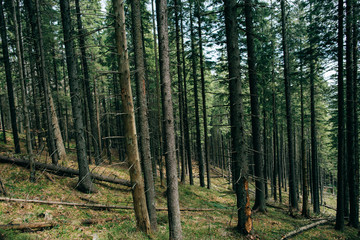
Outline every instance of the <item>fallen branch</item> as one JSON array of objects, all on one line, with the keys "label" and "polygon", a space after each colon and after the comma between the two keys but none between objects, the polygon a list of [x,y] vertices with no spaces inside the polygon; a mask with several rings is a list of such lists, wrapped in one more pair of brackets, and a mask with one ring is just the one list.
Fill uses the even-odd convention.
[{"label": "fallen branch", "polygon": [[[0,225],[0,229],[9,230],[14,230],[31,231],[40,230],[45,228],[49,228],[53,227],[57,225],[63,224],[63,222],[56,222],[53,221],[49,222],[31,223],[11,224],[12,223],[5,225]],[[129,219],[131,219],[127,216],[120,219],[118,218],[107,218],[93,219],[89,219],[81,220],[80,223],[82,225],[90,225],[108,222],[112,222],[112,221]],[[76,224],[76,221],[71,221],[71,224]]]},{"label": "fallen branch", "polygon": [[39,223],[28,223],[16,224],[0,225],[0,229],[11,230],[15,230],[32,231],[37,230],[45,228],[49,228],[53,227],[57,225],[55,222],[43,222]]},{"label": "fallen branch", "polygon": [[322,206],[329,209],[336,211],[337,211],[337,209],[333,207],[326,205],[320,205]]},{"label": "fallen branch", "polygon": [[288,233],[281,238],[281,240],[287,239],[296,235],[300,233],[308,230],[318,226],[324,224],[328,223],[330,221],[327,219],[323,220],[301,227],[300,228]]},{"label": "fallen branch", "polygon": [[[134,209],[133,206],[110,205],[96,204],[78,203],[70,202],[50,201],[41,200],[29,199],[20,199],[4,197],[0,197],[0,201],[11,202],[32,203],[44,204],[49,205],[61,205],[79,207],[89,208],[102,209],[119,209],[130,210]],[[219,211],[216,209],[194,208],[193,208],[181,208],[180,211]],[[158,208],[155,210],[160,211],[166,211],[169,209],[165,208]]]},{"label": "fallen branch", "polygon": [[[35,168],[40,170],[44,170],[58,175],[68,175],[70,176],[79,175],[79,170],[75,169],[59,166],[37,162],[35,162]],[[120,179],[116,177],[112,177],[100,175],[95,173],[91,173],[91,178],[96,180],[108,182],[123,185],[128,187],[132,186],[130,182],[126,180]],[[29,161],[10,157],[0,156],[0,162],[15,164],[21,166],[28,168],[29,168]]]}]

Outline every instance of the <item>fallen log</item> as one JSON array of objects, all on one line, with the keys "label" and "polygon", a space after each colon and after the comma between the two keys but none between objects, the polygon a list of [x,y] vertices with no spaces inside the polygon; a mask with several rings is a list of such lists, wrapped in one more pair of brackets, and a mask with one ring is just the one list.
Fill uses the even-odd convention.
[{"label": "fallen log", "polygon": [[[96,204],[81,203],[67,202],[54,201],[50,201],[31,199],[21,199],[4,197],[0,197],[0,201],[11,202],[30,203],[34,203],[50,205],[61,205],[79,207],[89,208],[102,209],[117,209],[130,210],[134,209],[133,206],[110,205]],[[215,209],[195,208],[181,208],[180,211],[223,211],[221,210]],[[166,211],[169,209],[165,208],[158,208],[155,210],[160,211]]]},{"label": "fallen log", "polygon": [[286,234],[280,239],[282,240],[289,239],[289,238],[294,236],[300,233],[308,230],[323,224],[325,224],[331,220],[326,219],[324,220],[318,221],[314,223],[301,227],[300,228]]},{"label": "fallen log", "polygon": [[57,225],[57,223],[53,222],[41,222],[39,223],[30,223],[14,224],[0,225],[0,229],[9,230],[15,230],[32,231],[37,230],[45,228],[49,228],[53,227]]},{"label": "fallen log", "polygon": [[[39,170],[43,170],[59,175],[63,176],[64,175],[72,176],[79,175],[79,171],[76,169],[69,168],[55,165],[42,163],[39,162],[35,162],[35,168]],[[91,175],[92,179],[123,185],[129,187],[133,186],[129,183],[131,182],[126,180],[120,179],[114,176],[115,177],[104,176],[99,174],[93,173],[91,173]],[[13,157],[0,156],[0,162],[14,164],[24,167],[29,168],[29,161],[23,159],[11,158]]]}]

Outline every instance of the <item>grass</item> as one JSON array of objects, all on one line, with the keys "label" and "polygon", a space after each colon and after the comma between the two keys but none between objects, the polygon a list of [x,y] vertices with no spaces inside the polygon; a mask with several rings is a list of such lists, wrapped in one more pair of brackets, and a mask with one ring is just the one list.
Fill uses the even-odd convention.
[{"label": "grass", "polygon": [[[208,189],[199,187],[199,179],[195,178],[195,186],[179,184],[180,206],[184,208],[210,208],[216,210],[211,212],[181,212],[181,220],[184,239],[279,239],[285,234],[304,225],[309,224],[312,220],[302,218],[299,213],[294,217],[289,216],[286,206],[269,200],[272,205],[278,205],[285,210],[269,207],[265,213],[253,213],[252,217],[254,228],[252,235],[245,237],[241,236],[235,229],[237,220],[235,205],[236,199],[225,178],[212,178],[212,189]],[[112,210],[106,211],[56,205],[45,205],[4,202],[0,202],[0,224],[19,223],[28,223],[43,222],[49,220],[55,221],[59,224],[53,228],[35,232],[0,231],[0,239],[120,239],[150,239],[136,228],[136,223],[133,211],[125,210]],[[109,183],[96,182],[98,193],[89,195],[76,191],[75,187],[78,179],[51,175],[55,182],[50,181],[43,173],[38,171],[36,184],[28,182],[29,172],[23,168],[8,164],[0,164],[0,174],[10,197],[59,201],[80,202],[85,203],[89,202],[105,204],[132,205],[131,193],[128,188]],[[332,223],[305,232],[298,235],[292,239],[358,239],[356,229],[346,227],[344,232],[335,231]],[[125,179],[129,179],[127,168],[123,165],[112,166],[105,164],[99,167],[91,165],[91,169],[96,172],[107,175],[114,175]],[[158,212],[158,231],[151,236],[152,239],[168,239],[169,234],[167,212]],[[162,188],[157,180],[156,187],[156,199],[158,207],[166,207],[166,189]],[[92,218],[117,218],[119,221],[101,223],[96,225],[87,226],[81,225],[80,220]],[[336,207],[336,197],[327,193],[324,197],[328,206]],[[12,141],[5,145],[0,142],[0,154],[8,154],[11,150]],[[75,153],[69,152],[68,160],[64,164],[71,167],[76,167]],[[322,218],[334,216],[335,212],[325,208],[321,208],[322,214],[316,217]],[[46,161],[47,157],[43,154],[36,158],[40,161]],[[287,193],[283,192],[284,200],[287,200]],[[9,141],[12,136],[8,135]],[[251,194],[252,201],[254,196]]]}]

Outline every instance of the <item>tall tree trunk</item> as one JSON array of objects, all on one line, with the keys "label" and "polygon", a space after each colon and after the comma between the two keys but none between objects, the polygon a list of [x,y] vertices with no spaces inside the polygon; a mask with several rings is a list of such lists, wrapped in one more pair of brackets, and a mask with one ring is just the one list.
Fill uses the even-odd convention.
[{"label": "tall tree trunk", "polygon": [[119,83],[120,83],[123,114],[123,119],[126,143],[126,153],[129,167],[131,182],[133,186],[132,190],[135,214],[138,228],[148,234],[151,232],[144,188],[144,184],[141,172],[140,158],[138,149],[136,128],[135,127],[135,118],[133,100],[131,88],[129,62],[128,57],[125,24],[124,1],[118,0],[113,0],[113,6],[115,17],[115,29],[118,58]]},{"label": "tall tree trunk", "polygon": [[74,52],[74,42],[73,37],[71,32],[72,26],[70,12],[70,5],[68,0],[60,0],[60,4],[62,23],[64,38],[66,58],[69,80],[71,101],[74,126],[75,138],[76,142],[77,156],[79,171],[79,178],[78,187],[81,191],[88,192],[96,191],[90,177],[88,161],[86,151],[86,147],[84,131],[84,125],[82,113],[81,94],[80,96],[81,88],[81,80],[78,78],[76,66],[76,60]]},{"label": "tall tree trunk", "polygon": [[191,47],[192,57],[191,55],[192,63],[192,75],[194,87],[195,112],[195,116],[196,138],[196,157],[198,162],[199,168],[200,187],[205,187],[204,174],[204,164],[202,155],[201,136],[200,124],[199,105],[198,89],[197,68],[197,63],[196,59],[197,57],[197,53],[195,47],[195,36],[193,20],[193,14],[194,12],[193,7],[191,1],[190,4],[190,20],[191,42]]},{"label": "tall tree trunk", "polygon": [[[274,201],[277,201],[277,197],[276,188],[277,175],[279,175],[279,169],[278,165],[279,165],[278,153],[277,148],[278,150],[278,141],[277,125],[276,106],[275,90],[273,86],[272,99],[272,105],[273,129],[273,160],[274,164],[273,179],[273,187],[274,197]],[[279,197],[281,193],[280,185],[281,187],[280,179],[280,177],[278,182],[279,186]],[[274,74],[274,69],[273,72]]]},{"label": "tall tree trunk", "polygon": [[152,231],[157,231],[157,222],[155,200],[155,189],[153,177],[151,157],[150,146],[150,138],[148,118],[147,96],[146,91],[146,87],[144,54],[143,43],[141,17],[141,11],[140,0],[132,0],[131,3],[132,25],[133,33],[133,39],[135,58],[136,76],[136,83],[139,111],[138,110],[139,117],[140,139],[140,150],[144,168],[143,171],[144,175],[146,199]]},{"label": "tall tree trunk", "polygon": [[177,67],[178,84],[179,104],[179,108],[180,130],[180,138],[181,144],[180,142],[181,162],[181,182],[185,184],[186,170],[186,164],[185,166],[186,157],[185,152],[186,154],[185,148],[184,117],[184,98],[182,69],[180,41],[181,41],[180,36],[180,24],[179,17],[181,10],[180,11],[181,5],[179,4],[179,0],[175,0],[175,18],[176,40],[176,45]]},{"label": "tall tree trunk", "polygon": [[6,25],[2,0],[0,0],[0,21],[1,35],[2,43],[3,57],[5,68],[6,81],[9,101],[10,111],[12,130],[15,148],[15,153],[19,153],[21,152],[19,139],[17,127],[16,108],[15,104],[13,88],[12,81],[11,67],[10,63],[8,46],[7,35],[7,30]]},{"label": "tall tree trunk", "polygon": [[22,43],[20,37],[20,30],[18,26],[17,15],[15,0],[11,0],[12,7],[12,11],[14,28],[16,41],[16,51],[18,63],[18,68],[20,80],[21,88],[21,93],[23,109],[24,121],[25,121],[26,143],[27,153],[30,161],[30,181],[35,183],[35,168],[33,154],[32,143],[31,139],[30,118],[29,113],[28,106],[25,82],[25,74],[23,66],[23,54],[21,53],[22,47],[21,48]]},{"label": "tall tree trunk", "polygon": [[[152,17],[153,32],[154,54],[155,67],[156,85],[156,94],[157,124],[158,131],[157,132],[157,159],[153,160],[160,164],[162,160],[163,152],[163,134],[162,130],[163,130],[161,118],[161,97],[160,82],[159,71],[158,56],[157,43],[155,15],[154,4],[154,0],[151,1]],[[154,182],[157,176],[156,165],[155,163],[154,173],[153,171],[154,177]],[[160,173],[161,175],[161,170]]]},{"label": "tall tree trunk", "polygon": [[354,0],[348,0],[346,4],[346,81],[346,116],[347,114],[346,123],[346,131],[347,153],[347,163],[349,192],[350,208],[349,223],[351,226],[358,227],[359,222],[358,217],[358,198],[356,198],[358,195],[358,189],[356,189],[356,177],[355,148],[355,124],[354,117],[355,119],[354,105],[355,107],[354,100],[354,67],[353,56],[354,52],[353,25],[353,14]]},{"label": "tall tree trunk", "polygon": [[185,55],[184,44],[183,15],[183,11],[181,8],[180,20],[181,30],[180,28],[181,34],[181,44],[182,60],[183,68],[182,66],[183,74],[183,82],[184,86],[183,90],[184,96],[184,103],[183,101],[184,109],[184,115],[183,113],[184,121],[184,126],[185,144],[187,156],[187,162],[189,173],[189,177],[190,185],[194,185],[193,177],[192,164],[191,140],[190,133],[189,121],[188,112],[187,88],[186,75],[186,60]]},{"label": "tall tree trunk", "polygon": [[247,47],[248,57],[249,77],[251,101],[251,115],[253,156],[255,168],[255,180],[256,188],[255,203],[252,210],[264,212],[265,210],[265,205],[264,182],[263,175],[262,148],[261,144],[260,121],[260,113],[259,106],[257,81],[256,62],[256,56],[253,35],[254,37],[253,26],[252,0],[245,0],[245,19],[246,25]]},{"label": "tall tree trunk", "polygon": [[81,62],[84,80],[85,95],[86,95],[90,120],[91,140],[94,150],[94,155],[96,165],[99,165],[101,162],[101,144],[99,141],[99,131],[96,116],[93,97],[90,88],[90,78],[89,74],[87,58],[86,57],[85,30],[83,29],[81,15],[79,0],[75,0],[76,10],[77,22],[78,38],[81,55]]},{"label": "tall tree trunk", "polygon": [[289,55],[287,43],[287,37],[285,9],[285,4],[284,0],[281,0],[281,13],[282,35],[282,41],[284,60],[284,76],[285,86],[286,108],[287,131],[288,147],[289,171],[289,191],[290,205],[291,211],[298,208],[298,203],[296,195],[296,183],[295,168],[293,142],[293,127],[291,105],[291,93],[290,74],[289,59]]},{"label": "tall tree trunk", "polygon": [[[358,121],[358,101],[359,103],[358,94],[358,58],[357,60],[358,52],[358,16],[359,6],[355,0],[353,7],[353,18],[352,16],[353,24],[353,64],[353,81],[354,103],[354,162],[355,160],[354,169],[354,180],[355,178],[354,185],[355,193],[354,200],[359,199],[359,148]],[[354,227],[359,227],[359,201],[354,201],[354,219],[353,223]]]},{"label": "tall tree trunk", "polygon": [[301,112],[301,153],[302,173],[302,184],[303,190],[302,194],[303,196],[302,211],[302,215],[307,218],[311,217],[310,216],[308,202],[309,195],[308,184],[308,174],[307,163],[305,145],[306,144],[305,140],[305,136],[304,129],[305,131],[304,116],[304,103],[303,84],[304,82],[303,77],[303,73],[302,69],[303,69],[302,63],[301,61],[300,72],[301,76],[300,89]]},{"label": "tall tree trunk", "polygon": [[[310,93],[311,115],[311,148],[312,170],[312,174],[313,196],[313,207],[315,215],[320,213],[319,192],[319,168],[317,148],[317,136],[316,121],[315,98],[315,61],[313,53],[314,49],[312,37],[310,37]],[[312,24],[312,14],[310,11],[310,24]]]},{"label": "tall tree trunk", "polygon": [[156,0],[157,21],[158,25],[159,43],[160,74],[162,86],[161,88],[163,101],[162,107],[163,111],[163,116],[165,143],[165,150],[164,148],[166,162],[167,188],[169,226],[170,238],[175,240],[182,239],[182,231],[181,227],[179,203],[178,185],[176,163],[175,137],[172,100],[171,83],[170,72],[169,45],[168,35],[167,0]]},{"label": "tall tree trunk", "polygon": [[238,223],[237,227],[238,231],[244,234],[249,234],[252,228],[251,212],[247,177],[248,168],[247,164],[245,136],[244,129],[244,117],[241,84],[240,59],[240,52],[238,42],[237,7],[236,9],[237,1],[235,0],[224,0],[224,5],[227,51],[228,58],[229,80],[230,104],[231,139],[232,155],[234,178],[235,180],[234,185],[237,198],[238,219]]},{"label": "tall tree trunk", "polygon": [[345,128],[344,95],[343,62],[343,30],[343,24],[344,4],[343,0],[338,0],[338,37],[337,41],[338,45],[338,83],[338,147],[338,160],[337,183],[337,203],[336,222],[335,229],[342,231],[344,230],[344,214],[345,186],[344,177],[345,173],[344,169],[345,153]]},{"label": "tall tree trunk", "polygon": [[204,62],[203,45],[202,33],[201,8],[201,1],[199,0],[197,4],[197,8],[198,28],[199,48],[200,70],[201,76],[202,98],[203,115],[204,139],[204,147],[206,168],[207,178],[207,188],[210,189],[211,183],[210,168],[209,155],[208,136],[207,131],[208,133],[207,117],[206,102],[205,81],[205,66]]}]

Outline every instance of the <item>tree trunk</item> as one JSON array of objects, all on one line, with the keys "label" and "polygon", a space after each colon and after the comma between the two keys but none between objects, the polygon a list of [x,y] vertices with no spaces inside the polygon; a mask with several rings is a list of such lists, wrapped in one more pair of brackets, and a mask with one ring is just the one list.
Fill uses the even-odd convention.
[{"label": "tree trunk", "polygon": [[15,148],[15,153],[19,153],[21,152],[19,139],[17,127],[16,108],[15,104],[12,80],[11,66],[10,63],[8,46],[7,35],[7,29],[4,14],[4,12],[2,0],[0,0],[0,19],[1,35],[2,43],[3,57],[5,69],[6,80],[8,95],[10,110],[11,122]]},{"label": "tree trunk", "polygon": [[256,55],[253,36],[254,36],[253,27],[253,23],[252,2],[251,0],[245,0],[245,14],[247,46],[248,57],[249,77],[251,101],[251,115],[253,156],[255,169],[255,182],[256,188],[255,203],[252,210],[264,212],[265,210],[265,203],[264,184],[262,154],[261,138],[260,127],[260,113],[259,106],[257,81],[256,62]]},{"label": "tree trunk", "polygon": [[140,150],[144,168],[143,171],[144,175],[146,199],[152,231],[157,231],[157,222],[155,200],[155,189],[153,177],[151,157],[150,146],[150,138],[148,118],[147,96],[146,91],[146,83],[144,55],[141,18],[141,11],[140,0],[132,0],[131,3],[132,25],[135,60],[136,74],[135,73],[139,112],[138,110],[139,117],[140,139]]},{"label": "tree trunk", "polygon": [[300,69],[301,79],[300,86],[301,116],[301,153],[302,173],[302,184],[303,190],[302,194],[303,196],[302,211],[302,215],[307,218],[311,217],[310,216],[308,202],[309,195],[308,186],[308,180],[307,182],[308,176],[307,161],[306,156],[305,143],[306,145],[305,139],[305,135],[304,131],[305,126],[304,121],[304,103],[303,84],[304,80],[303,79],[303,71],[302,61],[301,64]]},{"label": "tree trunk", "polygon": [[[155,69],[156,81],[156,90],[157,120],[157,129],[158,127],[157,136],[158,143],[157,150],[157,159],[156,159],[159,165],[162,161],[163,151],[163,131],[162,133],[163,128],[161,118],[161,94],[160,85],[159,68],[158,55],[157,44],[157,40],[155,22],[154,0],[151,1],[152,11],[153,34],[154,52]],[[154,180],[155,180],[157,176],[156,165],[155,167],[155,171],[153,172],[154,176]],[[161,175],[161,170],[160,173]]]},{"label": "tree trunk", "polygon": [[195,49],[195,36],[193,20],[193,16],[194,10],[192,9],[193,7],[191,1],[190,4],[190,20],[191,42],[191,50],[192,56],[191,54],[192,64],[192,74],[194,90],[195,110],[195,116],[196,138],[196,158],[198,162],[199,168],[200,187],[205,187],[204,174],[204,166],[202,154],[201,137],[200,123],[199,108],[198,86],[197,71],[197,63],[196,59],[197,57],[197,53]]},{"label": "tree trunk", "polygon": [[179,100],[179,104],[180,138],[181,144],[180,142],[181,168],[181,182],[185,184],[186,170],[185,162],[186,160],[185,148],[184,123],[184,98],[183,83],[181,55],[180,42],[180,26],[179,18],[181,5],[179,4],[179,0],[175,0],[175,18],[176,40],[176,47],[177,65],[178,87]]},{"label": "tree trunk", "polygon": [[353,25],[353,8],[354,0],[348,0],[346,6],[346,81],[347,79],[346,86],[346,131],[347,153],[347,162],[349,194],[350,206],[349,224],[354,227],[358,227],[359,223],[358,214],[359,216],[358,207],[358,189],[356,189],[356,172],[357,172],[355,160],[356,159],[355,152],[355,124],[354,117],[355,119],[354,88],[354,67],[353,56],[354,52]]},{"label": "tree trunk", "polygon": [[224,0],[224,5],[227,51],[228,58],[229,80],[230,104],[231,139],[233,169],[235,181],[234,185],[237,198],[238,219],[238,223],[237,227],[238,231],[244,234],[248,234],[252,229],[251,211],[249,199],[249,193],[247,177],[247,165],[246,148],[244,128],[244,117],[241,84],[240,61],[240,52],[238,42],[238,33],[236,0]]},{"label": "tree trunk", "polygon": [[20,37],[20,33],[18,25],[16,7],[15,0],[11,0],[12,7],[12,11],[14,28],[16,41],[16,51],[18,63],[18,67],[19,75],[21,86],[21,95],[23,108],[23,112],[25,124],[26,138],[26,143],[27,153],[30,160],[30,181],[35,183],[35,171],[33,153],[31,137],[30,119],[27,100],[26,93],[25,78],[25,74],[23,64],[21,49],[22,49],[21,45],[22,43]]},{"label": "tree trunk", "polygon": [[147,209],[144,188],[144,184],[141,172],[140,158],[138,149],[137,136],[135,125],[135,118],[133,101],[130,78],[130,74],[125,26],[124,2],[120,0],[113,0],[113,5],[115,17],[115,26],[116,42],[118,58],[119,84],[120,83],[123,114],[123,119],[126,143],[126,154],[129,167],[131,182],[133,186],[133,190],[132,192],[136,219],[138,228],[148,234],[151,232],[148,211]]},{"label": "tree trunk", "polygon": [[192,162],[191,142],[190,131],[189,123],[188,110],[187,88],[186,75],[186,65],[184,45],[184,41],[183,20],[183,10],[181,9],[180,19],[181,29],[181,44],[182,60],[183,68],[182,66],[183,74],[183,82],[184,86],[183,90],[184,96],[184,103],[183,101],[184,109],[184,116],[183,114],[184,120],[184,126],[185,144],[187,156],[187,162],[189,173],[189,177],[190,185],[194,185],[193,179]]},{"label": "tree trunk", "polygon": [[99,135],[98,130],[99,132],[95,111],[93,97],[90,88],[90,79],[87,60],[86,55],[85,32],[82,25],[81,12],[80,7],[79,0],[76,0],[75,3],[76,7],[77,25],[79,45],[81,54],[81,62],[84,80],[85,94],[87,99],[90,122],[91,137],[92,143],[94,150],[94,154],[95,162],[98,166],[101,162],[101,144],[99,141]]},{"label": "tree trunk", "polygon": [[156,0],[157,20],[158,25],[159,43],[160,74],[162,86],[161,88],[163,100],[163,105],[162,103],[165,143],[165,149],[164,149],[166,161],[167,188],[169,225],[170,239],[182,239],[182,231],[181,226],[179,204],[178,185],[176,165],[175,135],[174,128],[172,97],[170,72],[169,45],[168,35],[167,0]]},{"label": "tree trunk", "polygon": [[291,92],[290,75],[289,58],[289,54],[287,44],[287,40],[285,8],[285,4],[284,0],[281,0],[281,13],[282,35],[282,41],[284,60],[284,74],[285,86],[286,108],[287,131],[288,147],[289,171],[289,188],[290,208],[298,209],[298,203],[296,195],[296,183],[294,155],[293,142],[293,127],[291,107]]},{"label": "tree trunk", "polygon": [[60,4],[62,23],[64,38],[66,58],[69,80],[71,101],[74,126],[75,138],[76,142],[77,156],[79,171],[79,177],[78,188],[82,191],[86,192],[90,192],[95,191],[89,172],[89,168],[87,156],[86,151],[86,147],[83,121],[81,99],[80,93],[81,91],[81,82],[77,75],[76,62],[74,51],[74,42],[73,37],[71,31],[72,26],[70,12],[70,6],[68,0],[60,0]]},{"label": "tree trunk", "polygon": [[345,103],[344,98],[344,0],[339,0],[338,7],[338,37],[337,41],[338,45],[338,50],[337,55],[338,59],[338,147],[338,153],[337,190],[336,218],[335,229],[342,231],[344,230],[345,222],[344,223],[345,207],[345,167],[345,127],[345,111],[344,107]]},{"label": "tree trunk", "polygon": [[207,117],[206,102],[205,81],[205,68],[204,59],[202,38],[202,34],[201,9],[201,1],[198,1],[197,6],[198,30],[199,43],[199,48],[200,70],[201,76],[202,98],[203,115],[204,135],[204,147],[206,168],[207,178],[207,188],[210,189],[211,183],[210,168],[209,155],[208,136],[207,131],[208,133]]},{"label": "tree trunk", "polygon": [[[312,170],[312,174],[313,196],[313,207],[315,215],[320,213],[319,192],[319,168],[317,148],[317,136],[316,121],[315,98],[315,83],[314,85],[315,77],[315,60],[313,54],[313,41],[311,36],[310,39],[310,77],[310,93],[311,115],[311,148]],[[310,13],[310,24],[312,24],[312,13]]]}]

